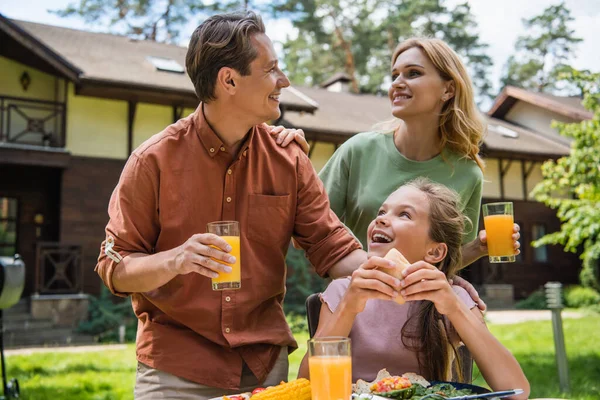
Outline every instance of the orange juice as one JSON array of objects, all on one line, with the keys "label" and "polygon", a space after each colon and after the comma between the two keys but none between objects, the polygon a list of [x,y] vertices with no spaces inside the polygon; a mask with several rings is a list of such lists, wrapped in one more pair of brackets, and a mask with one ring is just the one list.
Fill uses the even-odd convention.
[{"label": "orange juice", "polygon": [[513,239],[512,239],[514,220],[513,215],[489,215],[484,217],[484,223],[487,236],[487,241],[489,256],[494,257],[510,256],[515,254]]},{"label": "orange juice", "polygon": [[350,356],[309,356],[309,369],[312,394],[312,400],[349,400],[352,393],[352,364]]},{"label": "orange juice", "polygon": [[240,236],[221,236],[221,238],[227,242],[232,248],[230,254],[236,258],[236,262],[234,264],[224,263],[232,268],[231,273],[219,272],[219,277],[212,279],[213,289],[217,285],[230,282],[237,283],[237,287],[235,285],[231,288],[239,288],[241,280],[241,270],[240,247]]}]

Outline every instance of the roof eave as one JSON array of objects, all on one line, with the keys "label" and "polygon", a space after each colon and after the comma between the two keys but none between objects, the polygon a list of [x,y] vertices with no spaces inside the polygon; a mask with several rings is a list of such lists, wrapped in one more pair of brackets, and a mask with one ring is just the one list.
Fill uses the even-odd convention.
[{"label": "roof eave", "polygon": [[78,82],[79,78],[83,71],[78,68],[63,57],[44,44],[19,26],[0,14],[0,29],[10,36],[15,40],[41,58],[62,73],[68,79],[74,82]]},{"label": "roof eave", "polygon": [[506,86],[496,98],[492,106],[488,112],[488,116],[502,119],[508,112],[516,102],[517,99],[528,103],[537,105],[548,110],[567,117],[578,120],[585,120],[593,118],[593,114],[589,111],[585,111],[560,103],[549,98],[539,96],[537,93],[528,91],[514,86]]}]

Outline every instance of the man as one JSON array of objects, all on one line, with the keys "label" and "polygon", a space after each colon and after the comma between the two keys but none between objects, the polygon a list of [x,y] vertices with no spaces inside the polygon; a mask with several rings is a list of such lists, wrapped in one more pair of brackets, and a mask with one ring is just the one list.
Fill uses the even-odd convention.
[{"label": "man", "polygon": [[[201,103],[194,113],[170,126],[141,145],[130,157],[110,200],[109,221],[96,270],[111,291],[120,296],[131,295],[134,312],[138,318],[136,399],[202,399],[249,390],[260,385],[274,385],[288,378],[287,352],[297,347],[282,311],[282,302],[285,291],[285,255],[292,235],[306,251],[308,257],[320,275],[335,277],[348,275],[366,260],[366,255],[330,209],[326,194],[308,158],[298,146],[281,147],[269,136],[265,122],[279,118],[279,94],[291,83],[279,68],[276,55],[259,16],[250,13],[213,16],[200,25],[192,35],[186,59],[186,67]],[[240,290],[212,291],[210,278],[230,268],[214,260],[231,262],[230,246],[218,236],[204,233],[208,222],[217,220],[238,220],[241,228],[242,269]]]}]

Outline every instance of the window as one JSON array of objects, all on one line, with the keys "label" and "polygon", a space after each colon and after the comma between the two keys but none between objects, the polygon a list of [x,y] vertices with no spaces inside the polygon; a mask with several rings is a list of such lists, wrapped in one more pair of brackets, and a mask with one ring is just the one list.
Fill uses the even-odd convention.
[{"label": "window", "polygon": [[12,256],[16,253],[17,237],[16,233],[17,221],[17,201],[16,199],[0,197],[0,256]]},{"label": "window", "polygon": [[176,61],[172,59],[160,57],[147,56],[147,60],[152,63],[157,70],[161,71],[177,73],[184,73],[185,69]]},{"label": "window", "polygon": [[[533,247],[533,255],[534,261],[539,262],[548,262],[548,251],[547,246],[543,246],[539,247]],[[545,224],[541,223],[533,223],[532,226],[532,240],[537,240],[546,235],[546,228]]]}]

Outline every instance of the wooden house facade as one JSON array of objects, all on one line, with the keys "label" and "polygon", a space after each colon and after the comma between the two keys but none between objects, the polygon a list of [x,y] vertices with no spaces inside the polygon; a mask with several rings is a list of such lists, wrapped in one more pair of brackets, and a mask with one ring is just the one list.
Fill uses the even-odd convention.
[{"label": "wooden house facade", "polygon": [[[192,112],[198,103],[191,83],[184,70],[186,49],[182,47],[8,19],[0,16],[0,255],[20,253],[27,266],[25,296],[51,296],[98,293],[102,284],[93,271],[107,220],[108,201],[126,160],[134,148],[169,124]],[[529,246],[529,241],[560,227],[554,212],[532,200],[528,194],[541,177],[540,166],[543,161],[569,154],[569,143],[550,128],[550,120],[577,121],[590,117],[577,101],[530,93],[516,88],[506,88],[498,98],[488,116],[489,129],[482,150],[487,166],[485,173],[484,202],[510,200],[515,203],[515,215],[522,228],[524,250],[517,263],[492,268],[484,259],[466,270],[466,276],[478,285],[493,284],[513,284],[515,297],[522,298],[548,280],[576,283],[580,263],[575,255],[565,253],[559,248],[534,249]],[[339,145],[356,133],[372,129],[373,125],[390,118],[389,103],[386,97],[350,94],[346,90],[345,77],[341,75],[320,88],[293,87],[283,91],[281,99],[282,119],[271,122],[304,129],[311,144],[311,159],[316,170],[320,169]]]}]

